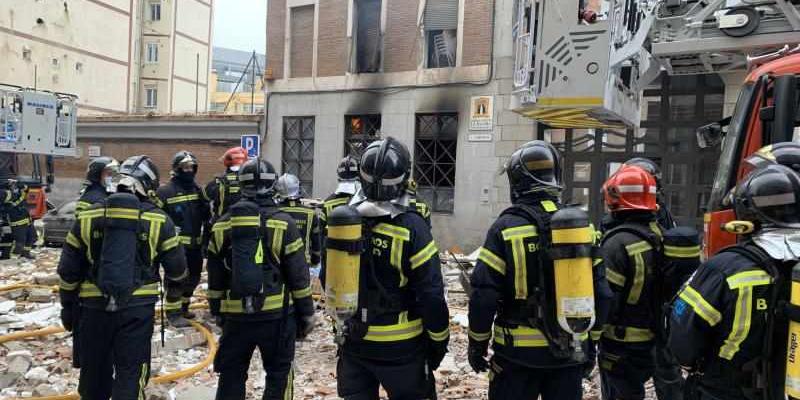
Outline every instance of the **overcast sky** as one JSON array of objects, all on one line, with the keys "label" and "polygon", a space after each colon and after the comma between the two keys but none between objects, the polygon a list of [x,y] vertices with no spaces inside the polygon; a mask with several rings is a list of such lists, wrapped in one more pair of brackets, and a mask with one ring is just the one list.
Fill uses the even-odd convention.
[{"label": "overcast sky", "polygon": [[265,54],[266,44],[266,16],[267,0],[216,0],[214,10],[214,22],[213,45],[216,46],[236,49],[246,51],[255,51],[261,54]]}]

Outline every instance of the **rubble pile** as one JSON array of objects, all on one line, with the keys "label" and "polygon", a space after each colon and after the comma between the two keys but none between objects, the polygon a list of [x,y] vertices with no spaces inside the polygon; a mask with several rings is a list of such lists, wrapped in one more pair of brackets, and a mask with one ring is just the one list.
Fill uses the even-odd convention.
[{"label": "rubble pile", "polygon": [[[0,400],[46,396],[76,392],[79,370],[72,368],[71,334],[67,332],[0,344]],[[0,287],[21,283],[38,285],[0,292],[0,335],[60,325],[58,297],[52,288],[58,284],[56,269],[60,250],[45,249],[38,252],[36,262],[17,260],[0,260]],[[474,374],[467,361],[468,335],[468,279],[477,254],[466,255],[443,253],[441,259],[451,317],[450,350],[436,373],[439,399],[482,399],[487,397],[488,381],[486,374]],[[295,399],[310,400],[337,399],[336,384],[336,348],[328,319],[320,317],[316,330],[305,340],[297,344],[295,365]],[[202,361],[207,355],[207,344],[204,336],[192,328],[178,330],[166,328],[165,344],[162,348],[160,328],[157,324],[153,337],[152,377],[183,370]],[[209,400],[214,399],[218,378],[210,366],[200,372],[172,383],[148,386],[148,398],[152,400]],[[248,399],[259,399],[266,383],[260,355],[256,350],[251,363],[248,384]],[[592,381],[584,381],[584,400],[600,400],[599,378],[595,369]],[[196,310],[200,319],[218,338],[221,333],[205,310]],[[324,316],[324,298],[317,303],[319,316]],[[648,386],[648,399],[655,398],[651,382]],[[207,285],[203,284],[199,290],[201,299]]]}]

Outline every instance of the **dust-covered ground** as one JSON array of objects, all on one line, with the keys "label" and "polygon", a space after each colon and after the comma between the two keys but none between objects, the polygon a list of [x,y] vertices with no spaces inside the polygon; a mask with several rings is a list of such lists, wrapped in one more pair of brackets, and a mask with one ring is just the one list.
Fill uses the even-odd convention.
[{"label": "dust-covered ground", "polygon": [[[71,366],[71,333],[58,333],[34,338],[0,343],[0,400],[72,393],[76,391],[79,371]],[[0,260],[0,287],[21,283],[37,284],[42,286],[0,291],[0,336],[52,326],[60,326],[58,298],[52,288],[58,284],[56,269],[60,250],[43,248],[35,251],[37,257],[36,261],[16,260]],[[467,362],[467,298],[459,279],[459,271],[455,266],[443,263],[443,272],[447,283],[451,322],[450,350],[436,374],[439,399],[483,399],[487,397],[488,380],[485,374],[478,375],[472,372]],[[336,349],[328,320],[323,317],[322,304],[318,303],[319,324],[309,338],[297,344],[297,354],[295,362],[295,399],[336,399]],[[192,328],[178,330],[167,326],[165,336],[166,348],[161,345],[160,325],[157,325],[153,337],[153,358],[151,371],[154,376],[162,375],[191,367],[206,358],[209,349],[202,335]],[[200,400],[213,399],[216,389],[217,377],[210,366],[189,377],[167,384],[149,384],[147,398],[161,400]],[[251,364],[248,384],[248,399],[260,399],[264,387],[265,375],[261,365],[260,355],[255,351]],[[599,399],[599,380],[595,371],[592,381],[584,381],[584,399]],[[205,310],[197,310],[198,320],[210,329],[218,339],[220,331],[211,321]],[[204,302],[205,283],[197,292],[196,303]],[[648,384],[648,398],[654,398],[652,384]]]}]

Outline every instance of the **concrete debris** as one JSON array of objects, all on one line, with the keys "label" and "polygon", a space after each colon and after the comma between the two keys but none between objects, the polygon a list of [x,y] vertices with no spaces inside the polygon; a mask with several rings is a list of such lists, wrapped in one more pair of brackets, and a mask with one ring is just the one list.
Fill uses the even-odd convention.
[{"label": "concrete debris", "polygon": [[42,383],[37,386],[34,390],[34,395],[43,397],[46,396],[55,396],[61,393],[59,391],[55,386],[46,383]]},{"label": "concrete debris", "polygon": [[0,314],[7,314],[16,307],[16,302],[12,300],[6,300],[8,301],[4,301],[0,302]]},{"label": "concrete debris", "polygon": [[32,274],[35,284],[53,286],[58,285],[60,280],[58,275],[53,273],[40,272],[36,272]]},{"label": "concrete debris", "polygon": [[28,301],[34,302],[45,303],[53,301],[54,297],[52,290],[48,288],[40,288],[39,287],[30,289],[27,298]]},{"label": "concrete debris", "polygon": [[34,367],[27,372],[23,377],[27,380],[39,382],[44,382],[48,380],[49,374],[48,370],[43,367]]},{"label": "concrete debris", "polygon": [[12,386],[22,375],[18,373],[10,372],[6,372],[4,373],[0,373],[0,387],[5,388]]},{"label": "concrete debris", "polygon": [[11,352],[5,356],[8,361],[7,372],[11,373],[20,374],[24,374],[28,371],[30,367],[32,362],[33,357],[32,352],[25,350]]}]

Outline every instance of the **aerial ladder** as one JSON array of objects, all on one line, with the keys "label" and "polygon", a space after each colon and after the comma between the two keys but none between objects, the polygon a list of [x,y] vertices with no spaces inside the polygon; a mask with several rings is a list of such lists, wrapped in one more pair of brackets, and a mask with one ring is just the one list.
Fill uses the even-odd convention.
[{"label": "aerial ladder", "polygon": [[755,63],[761,63],[800,51],[800,0],[575,0],[515,0],[514,16],[515,57],[511,106],[514,111],[557,128],[614,128],[635,127],[639,125],[642,90],[663,72],[672,75],[715,73],[747,69]]}]

